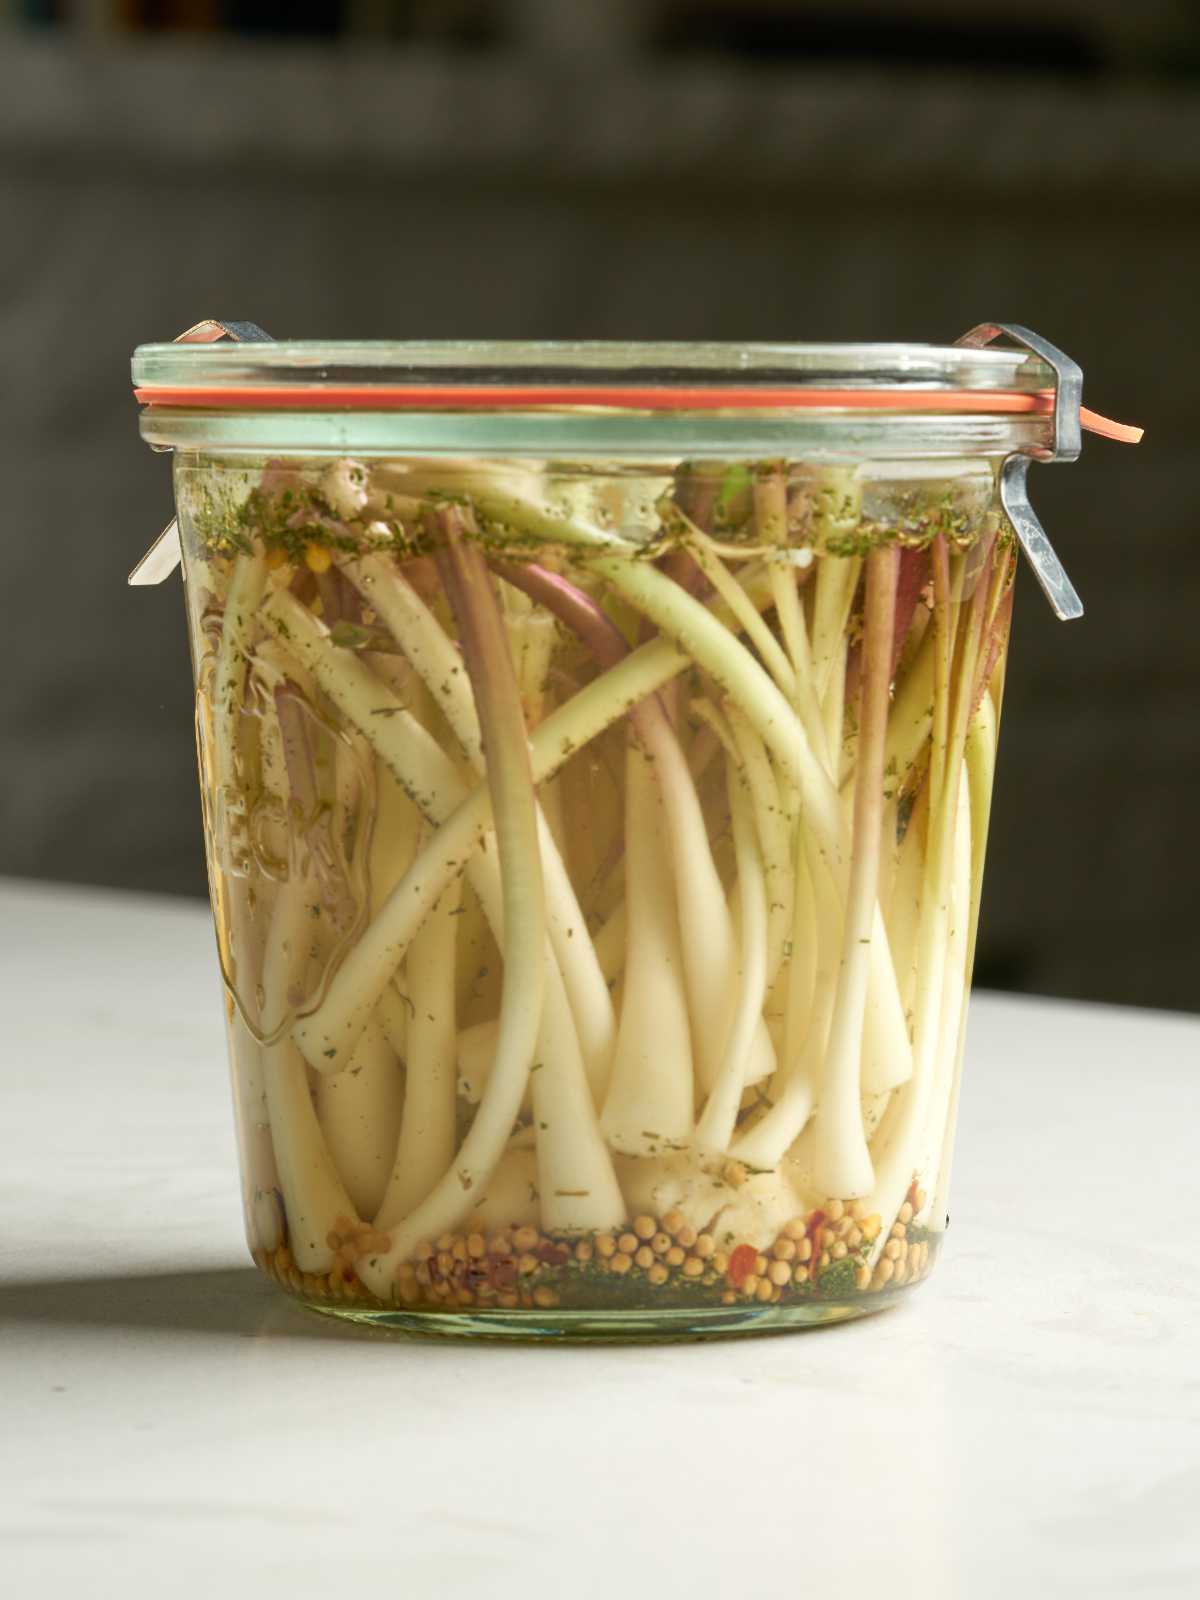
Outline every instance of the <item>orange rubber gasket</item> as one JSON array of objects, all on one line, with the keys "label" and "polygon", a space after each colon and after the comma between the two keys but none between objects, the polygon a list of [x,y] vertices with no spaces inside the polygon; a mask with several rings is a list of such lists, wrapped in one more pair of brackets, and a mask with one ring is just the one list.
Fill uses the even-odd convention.
[{"label": "orange rubber gasket", "polygon": [[[192,386],[144,385],[133,390],[137,401],[150,406],[205,409],[398,411],[403,410],[489,410],[573,406],[650,411],[831,409],[983,414],[1052,414],[1055,392],[914,390],[910,389],[823,389],[790,387],[545,385],[506,386],[404,385],[357,385],[313,383],[301,385]],[[1088,431],[1133,444],[1142,438],[1142,429],[1112,421],[1081,407],[1081,423]]]}]

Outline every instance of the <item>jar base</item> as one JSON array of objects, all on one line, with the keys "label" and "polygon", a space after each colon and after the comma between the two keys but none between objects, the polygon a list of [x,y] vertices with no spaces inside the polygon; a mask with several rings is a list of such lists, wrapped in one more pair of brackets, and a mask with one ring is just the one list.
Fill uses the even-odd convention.
[{"label": "jar base", "polygon": [[309,1309],[331,1318],[386,1331],[403,1337],[517,1342],[606,1343],[674,1343],[801,1331],[870,1316],[894,1304],[906,1293],[906,1289],[843,1302],[829,1301],[804,1305],[764,1305],[685,1309],[653,1309],[641,1311],[583,1310],[426,1311],[307,1302]]}]

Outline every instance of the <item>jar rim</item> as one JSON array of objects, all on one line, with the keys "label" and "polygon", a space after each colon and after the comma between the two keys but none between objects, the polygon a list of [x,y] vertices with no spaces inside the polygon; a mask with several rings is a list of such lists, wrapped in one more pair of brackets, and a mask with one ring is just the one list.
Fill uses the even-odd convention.
[{"label": "jar rim", "polygon": [[1043,412],[1051,406],[1055,375],[1048,364],[1026,350],[901,343],[724,343],[581,341],[291,341],[146,344],[136,348],[131,366],[135,392],[143,404],[242,409],[486,409],[590,407],[679,411],[856,408]]}]

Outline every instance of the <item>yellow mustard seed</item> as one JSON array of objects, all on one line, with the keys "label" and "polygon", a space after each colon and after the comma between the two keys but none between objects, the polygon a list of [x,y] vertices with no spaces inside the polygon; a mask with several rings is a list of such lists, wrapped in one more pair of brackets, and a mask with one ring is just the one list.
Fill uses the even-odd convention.
[{"label": "yellow mustard seed", "polygon": [[658,1226],[656,1220],[647,1214],[636,1217],[633,1223],[633,1230],[639,1239],[646,1241],[651,1240],[658,1231]]},{"label": "yellow mustard seed", "polygon": [[616,1251],[616,1243],[612,1235],[598,1235],[595,1240],[595,1248],[598,1255],[602,1258],[607,1259],[612,1257]]},{"label": "yellow mustard seed", "polygon": [[629,1272],[633,1264],[631,1256],[623,1251],[618,1251],[611,1259],[609,1265],[613,1272],[623,1275]]}]

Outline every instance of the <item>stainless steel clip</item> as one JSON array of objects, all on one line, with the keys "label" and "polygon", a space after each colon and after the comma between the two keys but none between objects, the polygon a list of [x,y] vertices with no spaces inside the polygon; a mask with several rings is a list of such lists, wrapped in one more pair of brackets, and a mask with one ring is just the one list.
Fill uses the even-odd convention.
[{"label": "stainless steel clip", "polygon": [[982,348],[1003,336],[1042,358],[1056,373],[1053,443],[1050,449],[1016,453],[1007,458],[1001,470],[999,487],[1002,506],[1046,596],[1060,620],[1072,620],[1083,615],[1083,605],[1033,509],[1028,495],[1027,476],[1031,461],[1070,462],[1078,458],[1081,448],[1082,369],[1059,349],[1020,324],[984,322],[954,341],[961,346]]},{"label": "stainless steel clip", "polygon": [[[178,524],[173,517],[129,574],[127,581],[130,586],[149,586],[161,583],[175,570],[181,559]],[[206,319],[196,324],[177,337],[174,342],[197,343],[215,342],[223,338],[238,342],[272,342],[270,336],[253,322]]]}]

